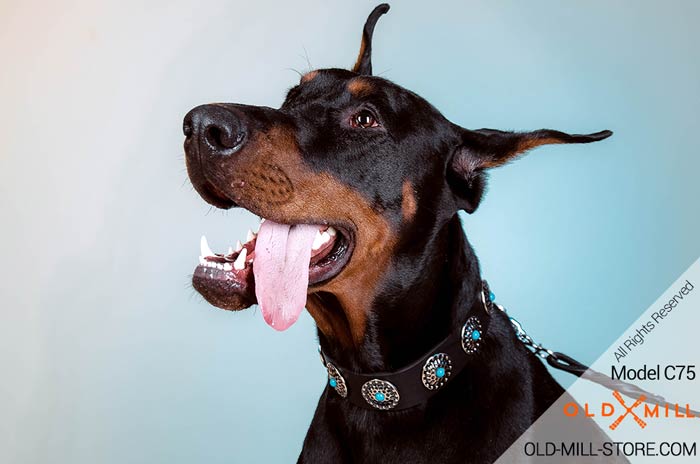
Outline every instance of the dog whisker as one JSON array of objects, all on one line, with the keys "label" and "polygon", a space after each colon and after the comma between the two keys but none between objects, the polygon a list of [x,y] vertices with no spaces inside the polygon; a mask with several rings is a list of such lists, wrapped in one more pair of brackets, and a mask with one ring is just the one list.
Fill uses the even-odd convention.
[{"label": "dog whisker", "polygon": [[311,62],[309,57],[308,52],[305,46],[302,46],[304,50],[304,55],[306,59],[309,71],[313,69],[314,69]]},{"label": "dog whisker", "polygon": [[292,71],[298,74],[299,78],[303,77],[303,73],[296,69],[291,67],[289,68],[285,68],[285,70]]}]

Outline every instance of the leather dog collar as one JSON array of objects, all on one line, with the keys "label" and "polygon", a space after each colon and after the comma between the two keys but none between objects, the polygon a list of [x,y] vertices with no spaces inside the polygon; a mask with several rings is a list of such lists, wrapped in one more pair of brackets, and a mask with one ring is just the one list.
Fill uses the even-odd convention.
[{"label": "leather dog collar", "polygon": [[340,366],[319,349],[322,361],[328,372],[328,387],[341,397],[362,408],[382,410],[404,410],[424,403],[434,395],[466,366],[479,350],[484,341],[484,337],[487,332],[491,313],[495,306],[493,302],[495,298],[486,281],[482,281],[480,296],[483,308],[472,312],[461,327],[453,331],[430,351],[414,362],[398,371],[366,374],[353,372]]}]

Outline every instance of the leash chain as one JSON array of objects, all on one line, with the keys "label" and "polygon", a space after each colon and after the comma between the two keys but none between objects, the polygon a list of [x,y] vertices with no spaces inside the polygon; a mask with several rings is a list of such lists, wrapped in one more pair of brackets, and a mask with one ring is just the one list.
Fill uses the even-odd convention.
[{"label": "leash chain", "polygon": [[[623,394],[631,398],[637,398],[637,401],[668,407],[675,408],[677,404],[669,403],[663,396],[652,393],[640,388],[633,384],[612,378],[591,368],[560,352],[554,352],[538,343],[530,336],[516,319],[508,315],[507,311],[502,305],[493,303],[495,307],[507,315],[515,331],[517,338],[538,357],[546,361],[552,367],[564,371],[600,385],[606,388]],[[700,412],[688,409],[690,413],[700,416]]]},{"label": "leash chain", "polygon": [[[546,348],[542,345],[535,342],[531,336],[527,333],[519,322],[514,318],[509,316],[510,321],[515,330],[517,338],[527,347],[531,349],[535,355],[543,359],[548,360],[550,357],[557,358],[556,354],[551,350]],[[507,311],[500,305],[495,306],[504,313]]]}]

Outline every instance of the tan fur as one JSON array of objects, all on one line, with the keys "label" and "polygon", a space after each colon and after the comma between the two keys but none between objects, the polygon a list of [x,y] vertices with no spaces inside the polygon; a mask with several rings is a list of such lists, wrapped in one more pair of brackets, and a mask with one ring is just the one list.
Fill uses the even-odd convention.
[{"label": "tan fur", "polygon": [[412,183],[408,180],[405,180],[403,184],[402,191],[402,213],[404,221],[408,222],[412,221],[416,213],[417,209],[417,203]]},{"label": "tan fur", "polygon": [[358,56],[354,65],[352,69],[353,72],[358,72],[361,64],[362,58],[364,54],[367,45],[366,42],[364,32],[361,40],[361,44]]},{"label": "tan fur", "polygon": [[[280,223],[348,223],[355,233],[355,246],[353,255],[343,271],[329,282],[309,289],[310,296],[307,302],[307,308],[322,332],[347,346],[360,344],[364,336],[369,310],[389,264],[396,241],[395,233],[386,219],[377,212],[366,198],[328,173],[315,173],[305,166],[292,131],[278,126],[265,133],[259,133],[236,158],[232,170],[237,175],[230,183],[237,202],[259,215]],[[332,292],[339,304],[343,314],[337,314],[337,309],[324,304],[319,292]],[[408,210],[415,209],[415,205],[411,208],[409,199]]]},{"label": "tan fur", "polygon": [[309,82],[317,77],[319,73],[317,70],[313,70],[303,75],[300,80],[301,83],[305,83]]},{"label": "tan fur", "polygon": [[357,97],[370,92],[373,88],[372,83],[366,79],[362,78],[352,78],[347,85],[348,90],[352,95]]}]

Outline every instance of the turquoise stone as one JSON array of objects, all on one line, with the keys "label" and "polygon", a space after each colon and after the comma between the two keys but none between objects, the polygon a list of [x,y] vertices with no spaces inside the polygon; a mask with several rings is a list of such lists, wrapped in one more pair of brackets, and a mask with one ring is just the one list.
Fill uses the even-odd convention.
[{"label": "turquoise stone", "polygon": [[377,392],[375,395],[375,399],[379,402],[383,402],[385,399],[385,395],[381,392]]},{"label": "turquoise stone", "polygon": [[495,294],[492,292],[490,292],[489,295],[489,300],[493,302],[495,299]]},{"label": "turquoise stone", "polygon": [[337,383],[336,379],[332,378],[329,379],[329,384],[332,388],[336,388],[337,384]]},{"label": "turquoise stone", "polygon": [[474,330],[471,335],[472,340],[474,340],[475,341],[480,339],[481,335],[479,331],[478,330]]},{"label": "turquoise stone", "polygon": [[436,376],[439,378],[441,378],[445,376],[445,369],[441,367],[440,367],[436,369]]}]

